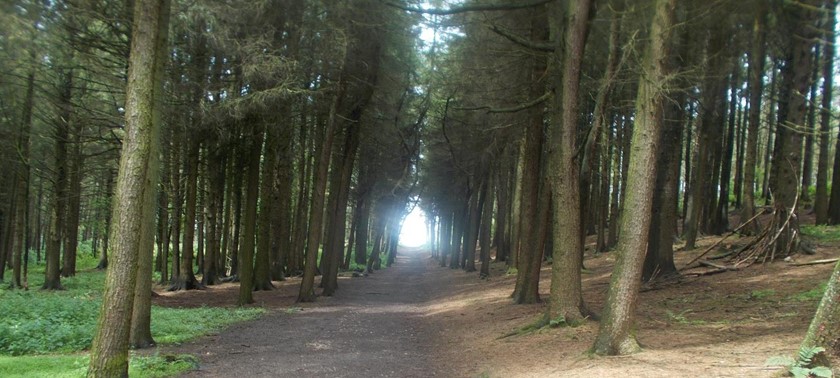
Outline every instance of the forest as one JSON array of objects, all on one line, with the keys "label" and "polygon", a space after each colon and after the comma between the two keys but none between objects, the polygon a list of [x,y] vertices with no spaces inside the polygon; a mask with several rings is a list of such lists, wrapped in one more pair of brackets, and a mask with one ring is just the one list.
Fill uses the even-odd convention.
[{"label": "forest", "polygon": [[[827,377],[840,365],[840,114],[834,92],[837,0],[60,0],[2,0],[0,8],[0,268],[0,376],[219,376],[237,370],[258,376],[425,376],[433,372],[446,376],[674,376],[646,359],[664,361],[685,376],[712,375]],[[340,354],[359,349],[404,351],[406,357],[379,360]],[[267,366],[224,355],[232,348],[250,344]],[[336,351],[319,366],[293,365],[308,352]],[[716,362],[723,350],[750,353],[734,363]],[[325,340],[314,324],[346,324]],[[419,248],[405,245],[411,234],[424,242]],[[349,330],[378,335],[362,341]],[[664,325],[676,336],[652,335]]]}]

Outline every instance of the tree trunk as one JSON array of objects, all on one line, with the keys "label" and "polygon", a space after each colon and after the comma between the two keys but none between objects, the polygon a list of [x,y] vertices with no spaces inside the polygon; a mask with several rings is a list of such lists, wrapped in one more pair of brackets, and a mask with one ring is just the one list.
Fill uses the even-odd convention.
[{"label": "tree trunk", "polygon": [[251,129],[249,137],[249,151],[247,159],[247,176],[245,200],[243,219],[243,229],[241,233],[241,243],[238,255],[238,275],[240,284],[238,302],[240,306],[253,303],[254,274],[254,254],[256,238],[257,210],[260,180],[260,158],[264,135],[264,131],[260,129]]},{"label": "tree trunk", "polygon": [[[24,252],[24,233],[26,214],[28,207],[28,189],[30,181],[30,137],[32,126],[34,104],[35,74],[33,70],[27,77],[27,85],[20,128],[17,137],[17,151],[19,159],[16,165],[16,170],[12,199],[9,214],[10,220],[7,228],[6,237],[11,244],[11,256],[7,254],[7,249],[3,249],[4,257],[0,259],[0,271],[5,271],[5,262],[11,257],[11,262],[13,273],[11,288],[23,288],[25,283],[21,279],[21,264]],[[60,283],[56,280],[56,286],[49,289],[60,289]],[[4,276],[0,274],[0,280]]]},{"label": "tree trunk", "polygon": [[[709,195],[711,185],[709,177],[713,177],[714,165],[711,161],[710,150],[715,148],[720,132],[714,129],[722,125],[722,116],[723,106],[721,100],[725,93],[725,87],[722,80],[727,69],[724,50],[728,36],[727,32],[722,27],[715,30],[711,30],[706,53],[709,58],[709,66],[701,91],[703,105],[697,128],[696,151],[692,168],[692,176],[686,217],[684,223],[683,237],[686,242],[684,249],[689,250],[694,249],[698,234],[703,225],[702,219],[704,206],[709,206],[713,202]],[[706,213],[707,218],[712,213]]]},{"label": "tree trunk", "polygon": [[550,4],[549,8],[553,39],[558,42],[549,68],[553,73],[551,83],[554,94],[549,125],[550,147],[548,157],[548,174],[553,202],[553,233],[553,256],[550,298],[546,319],[550,325],[568,324],[573,325],[582,322],[587,312],[583,302],[580,270],[581,272],[583,251],[579,162],[577,156],[576,138],[578,125],[579,90],[583,55],[589,28],[591,8],[593,4],[590,0],[567,1],[568,9],[563,10],[560,3]]},{"label": "tree trunk", "polygon": [[313,179],[308,231],[303,277],[297,301],[302,302],[313,302],[316,297],[314,289],[314,281],[318,259],[318,255],[323,229],[324,203],[328,169],[334,136],[338,121],[338,107],[345,90],[346,83],[340,81],[338,85],[340,88],[333,101],[326,127],[323,133],[322,143],[319,145]]},{"label": "tree trunk", "polygon": [[157,81],[163,78],[155,73],[157,55],[165,53],[157,48],[165,45],[163,30],[167,30],[169,0],[137,0],[135,4],[132,40],[126,99],[126,129],[114,200],[113,213],[114,224],[109,236],[113,248],[112,263],[108,270],[99,320],[91,349],[91,356],[87,376],[92,377],[128,377],[128,347],[130,326],[137,276],[137,264],[143,237],[143,228],[151,225],[154,214],[153,192],[157,182],[157,173],[154,167],[158,129],[154,121]]},{"label": "tree trunk", "polygon": [[[789,125],[803,125],[806,114],[806,101],[804,96],[810,85],[812,65],[812,49],[815,25],[815,16],[812,10],[799,5],[794,5],[785,11],[793,20],[794,33],[791,37],[790,45],[782,72],[778,118],[779,126],[776,131],[771,188],[774,200],[774,213],[776,229],[771,230],[770,235],[779,235],[773,243],[771,256],[782,258],[798,251],[799,243],[799,225],[794,219],[787,221],[790,215],[794,215],[799,199],[799,183],[802,148],[802,135],[790,129]],[[818,7],[817,0],[807,0],[806,5]]]},{"label": "tree trunk", "polygon": [[202,288],[200,284],[195,277],[193,263],[194,265],[197,205],[197,193],[200,147],[200,141],[194,140],[189,142],[187,153],[183,170],[186,175],[186,191],[185,196],[183,244],[178,276],[173,280],[172,284],[169,288],[170,291],[179,290],[190,290]]},{"label": "tree trunk", "polygon": [[829,280],[825,291],[800,348],[824,347],[826,351],[817,355],[812,362],[814,366],[837,366],[832,361],[836,362],[840,355],[840,261],[835,266],[832,274]]},{"label": "tree trunk", "polygon": [[804,124],[805,130],[805,143],[803,151],[803,159],[801,179],[801,191],[800,200],[806,208],[810,206],[812,199],[809,192],[812,183],[814,152],[814,138],[816,118],[816,113],[818,108],[817,95],[817,91],[819,76],[821,68],[818,63],[820,62],[820,44],[815,44],[813,50],[813,59],[809,89],[809,96],[807,102],[807,113],[806,120]]},{"label": "tree trunk", "polygon": [[827,189],[830,133],[831,129],[831,114],[833,83],[833,67],[835,56],[834,49],[837,0],[830,0],[827,4],[827,15],[825,19],[826,40],[830,42],[823,44],[824,54],[822,65],[823,86],[822,91],[822,104],[820,111],[819,155],[817,167],[816,190],[814,207],[816,214],[816,224],[820,225],[829,224],[829,202]]},{"label": "tree trunk", "polygon": [[[538,223],[544,220],[539,215],[540,208],[545,206],[545,202],[540,202],[541,197],[540,192],[542,177],[544,134],[543,126],[545,115],[542,108],[533,108],[528,111],[521,161],[521,180],[519,224],[518,251],[516,262],[517,272],[516,285],[512,296],[515,304],[532,304],[539,301],[538,285],[539,279],[539,269],[543,254],[543,246],[538,242],[541,238],[539,231],[543,226]],[[546,85],[541,80],[547,67],[546,59],[542,57],[535,57],[532,62],[530,97],[536,98],[546,92]],[[531,21],[531,33],[534,39],[548,37],[546,12],[542,10],[534,11]]]},{"label": "tree trunk", "polygon": [[265,122],[265,138],[264,155],[259,192],[260,198],[257,233],[256,257],[254,267],[254,275],[253,290],[258,291],[274,290],[271,280],[271,237],[273,233],[271,208],[278,163],[278,129],[279,125],[274,122]]},{"label": "tree trunk", "polygon": [[66,217],[68,170],[67,157],[68,153],[67,148],[72,116],[72,104],[73,70],[64,71],[62,91],[60,95],[61,113],[59,123],[55,128],[55,177],[53,183],[54,188],[51,206],[50,229],[45,253],[46,257],[45,281],[42,288],[51,290],[62,289],[60,281],[60,256]]},{"label": "tree trunk", "polygon": [[492,178],[484,186],[481,202],[483,206],[481,220],[480,237],[480,256],[481,264],[479,278],[485,278],[489,277],[491,239],[493,204],[494,201],[493,196],[494,191]]},{"label": "tree trunk", "polygon": [[631,331],[638,293],[652,216],[651,211],[656,178],[656,163],[661,133],[664,127],[664,110],[667,99],[668,78],[670,74],[669,63],[670,36],[676,22],[674,15],[676,0],[656,0],[655,12],[651,26],[651,41],[647,47],[641,64],[645,73],[639,83],[636,105],[636,126],[633,136],[627,187],[628,191],[625,197],[627,211],[621,222],[621,236],[605,308],[593,352],[600,355],[612,355],[633,353],[641,349]]},{"label": "tree trunk", "polygon": [[[752,49],[749,56],[749,79],[748,83],[749,99],[749,109],[747,135],[744,164],[744,181],[743,200],[740,217],[740,221],[742,224],[755,216],[756,167],[758,152],[757,144],[761,119],[761,105],[763,89],[765,58],[765,27],[766,19],[765,2],[758,2],[758,7],[754,14],[752,44]],[[745,227],[744,232],[748,234],[756,234],[761,231],[758,223],[754,222],[751,226]]]}]

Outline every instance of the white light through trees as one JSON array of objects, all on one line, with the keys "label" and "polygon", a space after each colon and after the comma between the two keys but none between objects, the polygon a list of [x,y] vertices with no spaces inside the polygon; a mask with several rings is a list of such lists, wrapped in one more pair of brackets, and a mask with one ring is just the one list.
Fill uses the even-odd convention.
[{"label": "white light through trees", "polygon": [[399,245],[406,247],[415,248],[425,246],[428,238],[426,221],[424,212],[418,206],[414,206],[413,210],[407,215],[403,223],[399,239]]}]

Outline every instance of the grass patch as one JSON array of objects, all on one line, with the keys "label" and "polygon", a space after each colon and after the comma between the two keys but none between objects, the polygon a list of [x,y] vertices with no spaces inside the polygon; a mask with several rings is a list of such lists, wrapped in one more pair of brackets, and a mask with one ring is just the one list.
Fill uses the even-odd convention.
[{"label": "grass patch", "polygon": [[151,330],[156,342],[165,344],[170,343],[181,343],[209,333],[217,332],[230,324],[254,319],[266,311],[261,308],[220,308],[208,307],[181,309],[153,307]]},{"label": "grass patch", "polygon": [[[7,378],[28,378],[33,377],[56,378],[78,378],[85,377],[89,359],[89,355],[38,355],[36,356],[22,356],[16,357],[0,356],[0,376]],[[130,377],[152,378],[173,376],[197,367],[197,359],[189,355],[168,355],[164,356],[134,356],[130,359],[129,372]]]},{"label": "grass patch", "polygon": [[827,242],[830,241],[840,241],[840,226],[816,225],[801,225],[800,227],[803,234],[807,235],[819,241]]},{"label": "grass patch", "polygon": [[686,325],[705,325],[707,322],[703,320],[691,320],[687,318],[687,314],[692,312],[691,308],[677,313],[675,313],[669,310],[666,310],[666,314],[670,322]]},{"label": "grass patch", "polygon": [[826,283],[821,283],[816,287],[810,290],[800,293],[793,295],[791,298],[798,301],[816,301],[821,299],[826,289]]},{"label": "grass patch", "polygon": [[[100,308],[105,272],[95,271],[85,271],[62,281],[67,290],[60,291],[20,290],[0,290],[0,344],[0,355],[17,355],[78,352],[90,347]],[[158,343],[179,343],[219,330],[232,323],[253,319],[265,311],[260,308],[212,308],[208,307],[184,309],[165,308],[152,306],[152,335]]]},{"label": "grass patch", "polygon": [[775,296],[776,292],[772,289],[766,289],[764,290],[754,290],[750,292],[748,299],[762,299],[770,297]]}]

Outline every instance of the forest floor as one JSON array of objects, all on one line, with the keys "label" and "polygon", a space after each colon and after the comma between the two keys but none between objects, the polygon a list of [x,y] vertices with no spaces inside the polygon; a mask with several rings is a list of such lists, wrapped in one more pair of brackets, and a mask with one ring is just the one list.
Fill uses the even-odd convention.
[{"label": "forest floor", "polygon": [[[781,370],[764,364],[768,357],[794,355],[809,323],[834,264],[795,266],[790,262],[753,265],[745,269],[704,276],[690,275],[705,269],[686,270],[681,281],[642,292],[637,313],[636,334],[645,351],[624,357],[594,357],[586,354],[597,333],[598,324],[594,320],[574,328],[556,328],[508,337],[501,337],[536,321],[542,314],[545,305],[513,305],[509,299],[516,277],[505,273],[505,263],[493,263],[491,278],[480,281],[478,274],[442,268],[422,250],[403,252],[394,266],[363,278],[342,277],[336,297],[321,297],[313,304],[295,304],[299,278],[276,283],[279,290],[255,293],[256,305],[268,308],[269,313],[257,320],[239,324],[217,334],[176,347],[166,347],[164,351],[196,354],[201,361],[199,369],[185,375],[191,377],[248,376],[410,377],[431,376],[454,377],[663,377],[686,376],[727,377],[769,377]],[[615,255],[610,253],[593,256],[587,253],[583,281],[585,304],[599,312],[603,306]],[[234,306],[238,287],[230,283],[200,291],[165,293],[154,301],[161,306]],[[837,241],[811,239],[817,254],[795,256],[796,262],[840,257]],[[718,237],[700,238],[697,249],[675,254],[678,269],[721,239]],[[708,255],[743,245],[749,239],[733,236]],[[550,265],[543,265],[540,294],[548,298]]]}]

